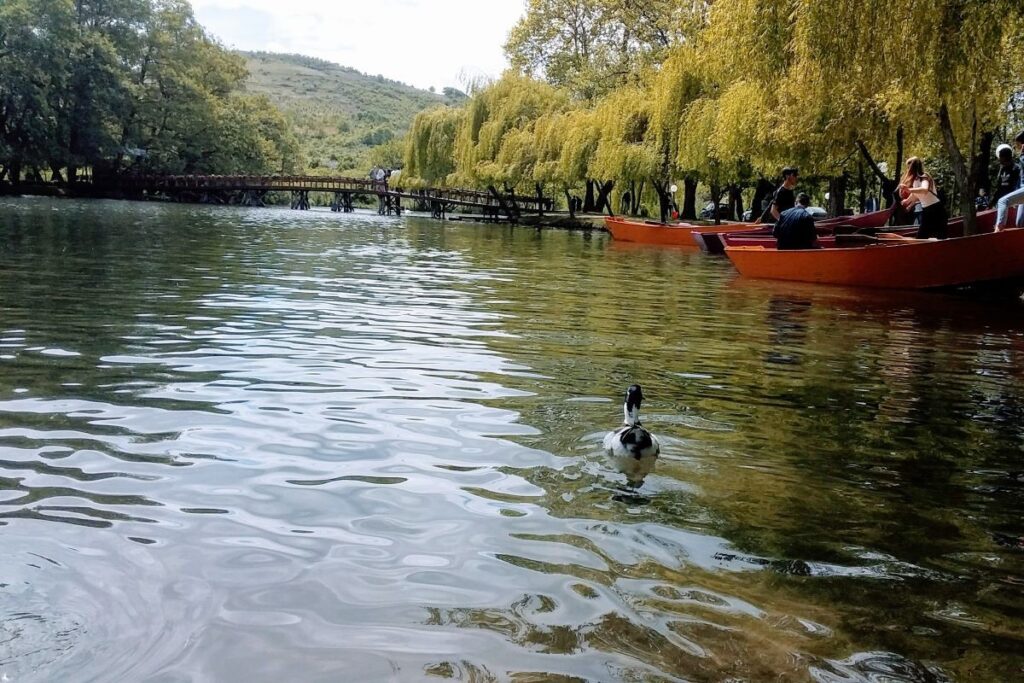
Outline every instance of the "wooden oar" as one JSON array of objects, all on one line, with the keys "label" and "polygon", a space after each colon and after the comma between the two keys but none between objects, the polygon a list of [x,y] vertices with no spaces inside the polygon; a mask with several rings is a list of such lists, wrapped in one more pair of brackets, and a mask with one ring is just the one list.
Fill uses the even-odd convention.
[{"label": "wooden oar", "polygon": [[883,241],[874,236],[863,234],[836,234],[834,237],[836,247],[847,246],[864,246],[881,243]]}]

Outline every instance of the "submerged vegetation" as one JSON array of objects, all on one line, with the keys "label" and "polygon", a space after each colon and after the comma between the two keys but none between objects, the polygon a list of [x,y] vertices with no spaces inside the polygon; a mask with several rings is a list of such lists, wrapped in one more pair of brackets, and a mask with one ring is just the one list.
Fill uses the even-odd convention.
[{"label": "submerged vegetation", "polygon": [[529,0],[525,16],[512,31],[505,48],[514,70],[477,90],[461,110],[424,112],[417,117],[405,148],[406,182],[465,184],[502,183],[532,191],[537,183],[567,194],[585,190],[584,208],[601,210],[602,187],[629,193],[628,211],[639,210],[638,195],[653,201],[663,216],[670,206],[672,179],[684,185],[683,216],[694,217],[698,183],[717,201],[726,196],[741,214],[741,189],[754,187],[756,203],[784,165],[795,164],[828,185],[833,212],[842,211],[848,184],[869,174],[887,195],[906,155],[926,156],[944,171],[948,195],[957,197],[959,211],[973,217],[976,189],[987,186],[992,146],[1024,123],[1024,6],[1015,0],[978,3],[953,0],[911,5],[859,0],[720,0],[716,2]]}]

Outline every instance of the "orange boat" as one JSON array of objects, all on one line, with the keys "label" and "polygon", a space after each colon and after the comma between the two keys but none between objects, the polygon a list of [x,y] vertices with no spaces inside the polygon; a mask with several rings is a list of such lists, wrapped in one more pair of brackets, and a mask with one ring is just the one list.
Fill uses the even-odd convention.
[{"label": "orange boat", "polygon": [[668,224],[650,221],[638,221],[615,217],[605,217],[605,226],[615,240],[660,245],[677,246],[698,249],[692,234],[706,231],[719,233],[749,231],[750,223],[727,223],[703,226],[684,223]]},{"label": "orange boat", "polygon": [[1012,228],[997,232],[943,240],[883,239],[867,246],[803,250],[787,250],[750,246],[726,247],[725,253],[744,277],[880,288],[918,289],[952,287],[999,281],[1024,281],[1024,229]]}]

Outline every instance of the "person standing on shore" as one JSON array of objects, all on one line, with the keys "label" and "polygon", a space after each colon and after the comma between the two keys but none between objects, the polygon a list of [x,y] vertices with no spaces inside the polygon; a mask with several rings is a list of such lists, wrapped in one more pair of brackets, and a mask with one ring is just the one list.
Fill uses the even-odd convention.
[{"label": "person standing on shore", "polygon": [[[998,231],[1008,227],[1008,211],[1010,206],[1017,206],[1016,227],[1024,227],[1024,178],[1022,178],[1024,167],[1024,130],[1015,137],[1014,142],[1017,145],[1021,163],[1017,167],[1017,188],[1000,197],[997,202],[997,214],[995,230]],[[1002,155],[1000,159],[1002,164]]]}]

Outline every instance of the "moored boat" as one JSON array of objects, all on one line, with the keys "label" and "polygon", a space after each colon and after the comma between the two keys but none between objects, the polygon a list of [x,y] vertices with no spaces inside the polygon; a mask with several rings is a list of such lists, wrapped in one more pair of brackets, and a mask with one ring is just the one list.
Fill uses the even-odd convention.
[{"label": "moored boat", "polygon": [[621,241],[691,248],[697,248],[692,235],[705,231],[726,232],[750,230],[749,224],[737,223],[726,223],[715,226],[704,226],[685,223],[667,224],[656,222],[631,220],[618,217],[605,217],[605,226],[615,239]]},{"label": "moored boat", "polygon": [[[774,248],[776,244],[770,225],[760,229],[743,232],[732,232],[715,235],[703,234],[695,237],[696,242],[708,253],[720,253],[712,249],[720,249],[723,254],[725,247],[752,246],[762,246],[766,248]],[[883,223],[872,225],[877,222],[878,214],[888,212],[876,212],[876,214],[864,214],[864,218],[873,217],[872,221],[864,220],[856,224],[843,223],[830,225],[823,222],[816,223],[819,237],[819,244],[823,247],[835,246],[832,236],[836,234],[864,233],[869,234],[880,231],[912,237],[917,231],[917,226],[900,226],[885,228]],[[976,223],[978,232],[984,233],[993,231],[996,218],[996,210],[987,210],[977,214]],[[963,236],[964,222],[963,217],[950,220],[948,224],[948,236],[953,237]],[[847,245],[855,244],[851,240]]]},{"label": "moored boat", "polygon": [[[864,229],[880,228],[886,225],[892,213],[892,208],[879,211],[849,216],[844,216],[816,221],[816,228],[820,236],[846,231],[851,232]],[[694,235],[695,242],[703,252],[714,254],[722,254],[726,245],[725,235],[761,236],[766,235],[770,237],[772,230],[772,224],[752,224],[747,232],[727,231],[707,231]]]},{"label": "moored boat", "polygon": [[919,289],[953,287],[1001,281],[1024,282],[1024,229],[1012,228],[1001,231],[943,240],[883,239],[867,246],[802,250],[780,250],[755,246],[727,247],[725,253],[744,277],[879,288]]},{"label": "moored boat", "polygon": [[[724,234],[719,236],[723,244],[723,254],[724,247],[755,246],[773,249],[777,247],[776,239],[768,232],[755,234],[751,233]],[[904,237],[912,237],[916,235],[918,226],[902,226],[891,228],[885,228],[884,232]],[[839,246],[844,246],[844,239],[837,245],[836,234],[818,234],[818,242],[821,247],[828,248]],[[859,235],[869,238],[869,234],[859,233],[847,233],[840,236],[848,236],[855,237]],[[851,246],[856,244],[856,240],[845,240],[845,246]]]}]

